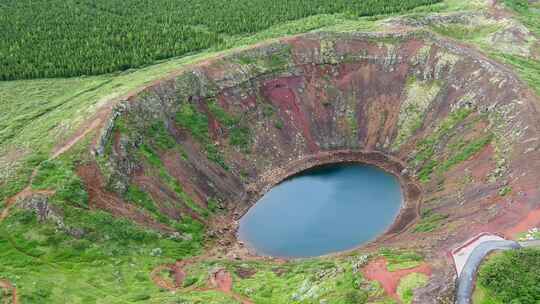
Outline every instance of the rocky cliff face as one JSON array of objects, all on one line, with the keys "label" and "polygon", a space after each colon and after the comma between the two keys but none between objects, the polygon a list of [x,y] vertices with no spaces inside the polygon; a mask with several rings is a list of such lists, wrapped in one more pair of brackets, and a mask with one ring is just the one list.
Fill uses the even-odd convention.
[{"label": "rocky cliff face", "polygon": [[[259,46],[198,65],[153,85],[120,105],[97,150],[100,179],[90,196],[95,205],[115,211],[121,205],[134,205],[140,200],[134,220],[165,230],[170,220],[181,220],[187,216],[206,221],[215,209],[222,207],[239,216],[270,186],[298,170],[325,162],[354,161],[374,162],[401,176],[405,188],[414,192],[407,201],[423,201],[417,225],[409,225],[417,215],[413,211],[397,232],[407,231],[387,242],[412,242],[423,248],[447,248],[481,230],[501,232],[520,221],[527,211],[540,203],[540,193],[534,186],[540,171],[538,101],[509,71],[470,50],[424,33],[388,34],[352,34],[318,33],[298,36]],[[116,197],[112,206],[100,199],[104,194]],[[147,204],[138,196],[141,192],[148,193]],[[92,179],[83,171],[83,178],[89,183]]]}]

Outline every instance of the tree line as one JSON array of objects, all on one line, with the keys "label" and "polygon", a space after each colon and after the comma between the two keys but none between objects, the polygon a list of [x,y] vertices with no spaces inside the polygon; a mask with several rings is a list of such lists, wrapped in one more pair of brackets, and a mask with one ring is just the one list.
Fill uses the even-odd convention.
[{"label": "tree line", "polygon": [[409,10],[418,6],[440,2],[440,0],[283,0],[153,0],[3,0],[0,7],[0,80],[6,80],[103,74],[143,66],[159,60],[182,55],[220,45],[226,37],[239,36],[257,32],[278,24],[318,14],[346,13],[355,16],[369,16]]}]

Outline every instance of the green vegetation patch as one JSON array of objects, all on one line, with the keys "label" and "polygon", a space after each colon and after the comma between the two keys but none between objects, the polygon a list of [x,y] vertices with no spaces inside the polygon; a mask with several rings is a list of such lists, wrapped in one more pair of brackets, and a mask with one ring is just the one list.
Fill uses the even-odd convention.
[{"label": "green vegetation patch", "polygon": [[493,140],[493,133],[488,133],[478,138],[468,141],[459,141],[453,144],[446,145],[447,155],[442,160],[436,158],[436,155],[445,155],[442,152],[437,150],[443,140],[451,138],[455,135],[453,130],[465,120],[474,110],[465,106],[452,112],[436,127],[435,131],[431,133],[425,138],[418,143],[416,153],[410,162],[414,166],[418,166],[418,177],[421,182],[426,182],[430,181],[433,173],[440,175],[444,173],[454,166],[468,159],[482,150],[488,144]]},{"label": "green vegetation patch", "polygon": [[400,280],[397,290],[398,295],[404,304],[408,304],[412,303],[413,295],[414,290],[421,287],[425,286],[428,280],[428,276],[424,274],[418,273],[411,273]]},{"label": "green vegetation patch", "polygon": [[401,106],[398,121],[398,134],[393,144],[393,148],[396,149],[402,144],[422,126],[426,112],[440,90],[440,85],[436,82],[429,82],[425,83],[417,81],[414,77],[411,77],[406,88],[407,96]]},{"label": "green vegetation patch", "polygon": [[517,238],[518,238],[519,241],[523,241],[540,240],[540,228],[536,227],[534,227],[528,230],[528,231],[520,233]]},{"label": "green vegetation patch", "polygon": [[167,150],[176,147],[176,142],[167,130],[163,121],[157,121],[148,127],[147,133],[149,137],[154,143],[156,147],[162,150]]},{"label": "green vegetation patch", "polygon": [[489,134],[485,136],[474,140],[463,146],[456,154],[452,155],[442,163],[438,169],[439,173],[442,173],[448,171],[448,169],[468,159],[482,150],[486,145],[490,143],[493,138],[493,134]]},{"label": "green vegetation patch", "polygon": [[130,185],[124,197],[128,201],[133,203],[145,209],[149,212],[153,214],[157,214],[158,210],[154,202],[148,193],[145,192],[138,187],[134,185]]},{"label": "green vegetation patch", "polygon": [[[233,267],[240,266],[244,268],[254,269],[255,273],[251,277],[242,279],[238,277],[234,285],[235,291],[248,297],[256,303],[266,304],[277,303],[334,303],[338,304],[365,303],[371,298],[385,299],[383,295],[384,291],[377,283],[366,280],[358,269],[368,261],[367,256],[359,255],[341,259],[313,259],[294,261],[278,265],[261,262],[233,262],[236,266],[230,265],[226,266],[233,271]],[[198,272],[205,272],[203,268]]]},{"label": "green vegetation patch", "polygon": [[229,133],[229,143],[234,146],[240,148],[244,152],[248,152],[251,144],[251,132],[249,128],[243,123],[241,118],[237,116],[228,113],[214,100],[208,101],[208,107],[210,111],[221,124],[228,129]]},{"label": "green vegetation patch", "polygon": [[208,129],[209,125],[208,117],[204,113],[197,110],[194,105],[186,102],[181,105],[176,115],[176,122],[190,132],[193,137],[203,144],[203,148],[206,152],[208,158],[218,164],[226,170],[229,169],[221,153],[216,145],[211,142]]},{"label": "green vegetation patch", "polygon": [[470,42],[482,43],[486,43],[485,41],[486,37],[497,32],[501,27],[501,26],[495,23],[486,23],[485,25],[475,26],[469,26],[458,24],[443,24],[430,27],[436,32],[442,35],[454,38],[460,40],[466,40]]},{"label": "green vegetation patch", "polygon": [[508,7],[515,11],[518,15],[518,19],[526,25],[531,31],[535,33],[535,35],[540,36],[540,12],[538,9],[538,4],[531,3],[527,0],[504,0],[503,3]]},{"label": "green vegetation patch", "polygon": [[55,190],[55,198],[67,203],[73,204],[76,206],[84,208],[88,208],[88,195],[82,181],[74,172],[75,168],[67,162],[62,160],[50,160],[42,162],[38,168],[37,173],[32,182],[32,188],[40,190]]},{"label": "green vegetation patch", "polygon": [[423,257],[419,254],[415,252],[406,250],[398,250],[383,248],[379,250],[379,254],[385,258],[387,262],[387,269],[390,271],[394,271],[413,268],[418,266],[423,262]]},{"label": "green vegetation patch", "polygon": [[[139,147],[139,153],[143,158],[156,172],[147,172],[147,174],[154,174],[170,189],[175,192],[188,208],[193,210],[203,217],[209,217],[209,211],[195,203],[191,197],[184,191],[182,185],[175,178],[171,176],[162,162],[161,159],[155,150],[151,147],[145,144],[144,144]],[[135,192],[136,196],[132,197],[131,201],[138,202],[141,207],[143,207],[152,213],[162,222],[166,224],[170,224],[168,219],[151,206],[155,204],[148,195],[147,195],[140,190]],[[128,196],[127,200],[131,200]]]},{"label": "green vegetation patch", "polygon": [[521,78],[528,83],[530,87],[534,89],[539,96],[540,94],[540,73],[537,72],[540,71],[540,60],[536,60],[528,58],[522,56],[506,54],[498,53],[492,53],[491,56],[507,64],[512,66]]},{"label": "green vegetation patch", "polygon": [[477,283],[484,292],[484,296],[482,300],[479,304],[495,303],[508,303],[535,304],[540,301],[540,268],[540,249],[526,248],[522,249],[502,252],[491,257],[482,265],[479,271]]},{"label": "green vegetation patch", "polygon": [[184,101],[181,105],[176,115],[176,122],[183,127],[188,129],[191,135],[196,139],[202,142],[209,142],[208,123],[208,117],[203,113],[197,110],[193,104]]},{"label": "green vegetation patch", "polygon": [[201,249],[200,237],[187,240],[166,236],[144,229],[125,219],[119,219],[106,212],[85,210],[64,202],[53,196],[49,200],[58,215],[39,222],[35,213],[30,210],[13,209],[11,215],[0,224],[0,274],[17,286],[18,295],[22,303],[132,303],[133,299],[140,297],[160,298],[160,291],[151,280],[149,274],[155,266],[198,254]]},{"label": "green vegetation patch", "polygon": [[442,224],[444,220],[448,218],[448,215],[445,215],[433,212],[432,210],[428,210],[422,212],[420,220],[414,227],[412,231],[416,233],[427,232],[431,232],[439,228]]}]

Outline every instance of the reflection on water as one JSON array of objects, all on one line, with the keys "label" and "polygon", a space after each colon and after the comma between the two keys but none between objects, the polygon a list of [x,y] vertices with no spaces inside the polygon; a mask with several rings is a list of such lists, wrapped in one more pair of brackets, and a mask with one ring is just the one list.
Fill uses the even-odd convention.
[{"label": "reflection on water", "polygon": [[317,256],[353,248],[374,238],[385,231],[394,220],[399,211],[402,200],[401,190],[397,178],[373,166],[350,164],[328,166],[306,171],[279,184],[266,194],[240,221],[239,238],[261,254],[282,257],[302,257]]}]

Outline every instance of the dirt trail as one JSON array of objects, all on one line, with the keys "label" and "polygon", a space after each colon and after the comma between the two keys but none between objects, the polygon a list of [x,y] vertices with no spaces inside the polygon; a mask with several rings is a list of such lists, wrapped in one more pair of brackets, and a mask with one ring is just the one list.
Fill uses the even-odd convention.
[{"label": "dirt trail", "polygon": [[[193,290],[202,292],[207,291],[216,291],[221,292],[232,297],[236,300],[243,304],[255,304],[251,300],[233,291],[233,280],[231,274],[224,269],[219,269],[212,273],[208,279],[208,288],[199,288],[193,289],[189,287],[185,288],[182,287],[186,276],[185,267],[200,259],[200,257],[192,260],[188,260],[178,261],[174,264],[167,264],[156,267],[150,274],[152,281],[161,288],[171,291],[186,291]],[[165,271],[168,271],[172,279],[166,279],[160,274]]]},{"label": "dirt trail", "polygon": [[58,147],[54,150],[51,158],[53,159],[56,158],[71,148],[87,135],[91,132],[98,128],[107,118],[108,114],[104,113],[102,115],[98,115],[94,120],[84,126],[85,127],[80,129],[75,135],[62,145]]},{"label": "dirt trail", "polygon": [[383,258],[379,258],[369,263],[363,270],[363,273],[366,278],[370,280],[374,280],[379,281],[387,294],[398,301],[400,300],[396,292],[399,284],[400,279],[411,273],[422,273],[427,275],[431,275],[431,268],[426,262],[416,267],[408,269],[400,270],[392,272],[387,270],[387,260]]},{"label": "dirt trail", "polygon": [[30,186],[28,186],[20,192],[13,196],[7,199],[6,205],[0,214],[0,222],[4,221],[3,220],[9,216],[9,212],[12,206],[13,207],[17,201],[22,200],[26,198],[36,194],[40,194],[48,196],[52,195],[56,192],[55,191],[49,190],[32,190]]},{"label": "dirt trail", "polygon": [[231,296],[236,300],[244,304],[254,304],[252,301],[232,291],[233,282],[231,274],[224,269],[219,269],[210,276],[209,281],[209,285],[212,286],[214,290],[219,291]]},{"label": "dirt trail", "polygon": [[[31,182],[29,184],[29,185],[20,192],[13,196],[7,199],[6,204],[4,208],[0,213],[0,223],[9,216],[9,213],[12,207],[19,201],[36,194],[40,194],[49,196],[54,194],[54,191],[48,190],[31,190]],[[9,299],[4,303],[18,304],[17,288],[10,282],[5,279],[0,278],[0,289],[5,289],[10,291],[12,295],[12,301],[8,303]],[[30,180],[32,181],[37,173],[37,170],[34,170],[31,176]]]},{"label": "dirt trail", "polygon": [[8,291],[7,294],[11,293],[11,300],[10,297],[5,298],[3,303],[8,304],[16,304],[20,303],[18,301],[17,291],[15,287],[8,281],[6,280],[0,279],[0,289],[4,289]]},{"label": "dirt trail", "polygon": [[[184,268],[193,262],[190,260],[184,260],[182,261],[178,261],[174,264],[169,264],[161,265],[153,269],[150,275],[153,282],[160,287],[166,289],[170,291],[175,291],[182,288],[186,275]],[[172,277],[172,281],[162,277],[161,273],[167,270]]]}]

